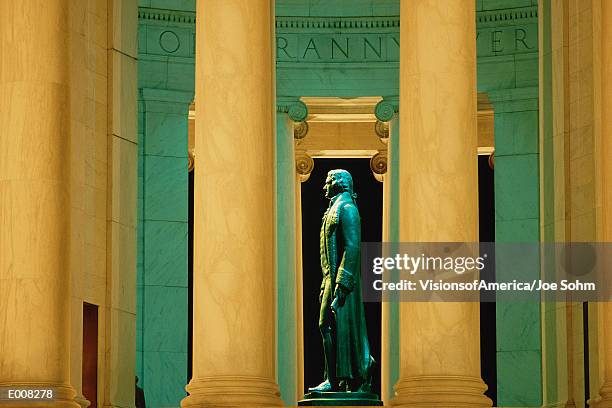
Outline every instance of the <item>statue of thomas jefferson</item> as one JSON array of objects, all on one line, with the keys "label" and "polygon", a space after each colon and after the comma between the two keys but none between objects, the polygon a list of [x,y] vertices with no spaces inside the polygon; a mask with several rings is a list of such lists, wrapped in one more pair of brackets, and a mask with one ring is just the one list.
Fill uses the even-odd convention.
[{"label": "statue of thomas jefferson", "polygon": [[361,232],[360,216],[356,204],[352,178],[348,171],[338,169],[329,171],[324,187],[325,195],[330,201],[329,206],[323,216],[320,234],[320,251],[321,267],[323,276],[319,294],[320,308],[319,326],[322,337],[325,357],[325,380],[316,387],[309,388],[309,392],[370,392],[372,370],[375,360],[371,357],[362,300],[360,282],[360,254]]}]

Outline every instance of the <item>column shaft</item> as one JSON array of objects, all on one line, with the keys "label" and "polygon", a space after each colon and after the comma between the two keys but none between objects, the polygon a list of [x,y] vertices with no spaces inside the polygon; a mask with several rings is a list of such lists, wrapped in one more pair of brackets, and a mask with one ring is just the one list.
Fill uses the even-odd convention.
[{"label": "column shaft", "polygon": [[[612,39],[612,1],[601,1],[601,19],[602,23],[601,46],[601,126],[602,131],[601,138],[602,153],[600,157],[601,169],[602,207],[601,211],[602,219],[602,230],[601,237],[603,242],[612,243],[612,160],[612,121],[608,118],[612,117],[612,50],[610,46]],[[604,383],[600,392],[602,399],[596,407],[607,408],[612,407],[612,302],[602,303],[604,340],[603,350],[604,358]]]},{"label": "column shaft", "polygon": [[296,278],[296,293],[297,309],[296,313],[297,325],[297,365],[296,369],[297,373],[297,385],[298,398],[303,397],[304,393],[304,336],[303,313],[303,267],[302,244],[302,216],[301,193],[301,181],[296,173],[295,196],[296,234],[295,244]]},{"label": "column shaft", "polygon": [[277,211],[276,219],[277,249],[276,253],[277,271],[276,279],[278,300],[277,304],[278,322],[277,331],[279,335],[277,340],[278,346],[278,382],[285,404],[289,406],[295,405],[303,390],[297,390],[298,376],[298,315],[297,290],[298,286],[296,270],[296,191],[295,157],[294,148],[293,123],[285,112],[278,112],[276,121],[277,137],[276,143],[277,185],[276,201]]},{"label": "column shaft", "polygon": [[273,60],[273,4],[271,0],[201,0],[197,2],[196,103],[196,144],[198,164],[195,169],[194,216],[194,265],[193,378],[187,388],[190,395],[182,401],[182,406],[261,406],[282,405],[275,380],[275,258],[274,237],[275,185],[274,122],[275,118]]},{"label": "column shaft", "polygon": [[[401,0],[400,63],[400,139],[399,143],[400,167],[400,242],[478,242],[478,220],[476,82],[475,3],[461,0],[449,0],[442,3],[434,0]],[[396,395],[391,404],[406,407],[448,406],[461,407],[491,406],[491,401],[482,394],[487,389],[480,376],[479,328],[479,303],[417,303],[401,303],[400,308],[400,353],[401,357],[400,378],[395,387]]]},{"label": "column shaft", "polygon": [[[55,399],[44,406],[53,407],[79,407],[73,399],[76,393],[69,382],[70,365],[69,350],[70,328],[70,276],[68,267],[69,249],[69,154],[70,144],[69,123],[68,22],[69,4],[67,0],[0,2],[0,149],[0,357],[0,386],[16,386],[55,389]],[[35,406],[26,402],[19,406]]]},{"label": "column shaft", "polygon": [[[398,358],[399,350],[399,304],[395,295],[391,294],[388,301],[382,302],[381,313],[382,326],[381,335],[381,399],[385,402],[390,400],[393,395],[393,387],[398,379],[400,362]],[[398,220],[399,216],[398,207],[399,202],[398,175],[399,156],[397,151],[399,134],[399,119],[397,114],[389,121],[388,158],[387,171],[384,176],[383,197],[383,242],[391,243],[398,242]],[[384,256],[393,256],[397,247],[393,245],[386,245]],[[394,276],[390,281],[398,278]]]}]

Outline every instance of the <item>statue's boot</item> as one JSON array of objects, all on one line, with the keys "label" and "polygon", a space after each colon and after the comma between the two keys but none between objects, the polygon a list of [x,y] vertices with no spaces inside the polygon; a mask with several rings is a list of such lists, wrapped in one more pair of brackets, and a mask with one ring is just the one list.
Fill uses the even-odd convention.
[{"label": "statue's boot", "polygon": [[372,380],[374,371],[376,366],[376,362],[372,356],[370,356],[369,364],[367,372],[367,377],[363,379],[352,389],[357,392],[363,392],[368,393],[372,392]]},{"label": "statue's boot", "polygon": [[322,383],[315,387],[309,387],[308,390],[310,392],[330,392],[332,391],[332,387],[328,379],[322,382]]},{"label": "statue's boot", "polygon": [[317,386],[315,387],[309,387],[309,392],[327,392],[338,391],[339,387],[337,378],[336,377],[336,366],[334,345],[332,339],[331,329],[322,331],[323,345],[325,358],[327,379]]}]

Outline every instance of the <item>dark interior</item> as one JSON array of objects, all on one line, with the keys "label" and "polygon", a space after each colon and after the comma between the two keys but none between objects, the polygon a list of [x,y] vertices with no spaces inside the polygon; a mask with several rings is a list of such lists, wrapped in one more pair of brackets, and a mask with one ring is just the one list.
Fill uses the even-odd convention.
[{"label": "dark interior", "polygon": [[[362,242],[380,242],[382,238],[382,184],[375,179],[370,169],[369,159],[322,159],[315,159],[314,169],[308,180],[301,184],[302,210],[303,289],[304,361],[304,384],[306,393],[308,387],[316,386],[323,380],[324,360],[321,337],[318,326],[319,312],[318,298],[322,275],[320,266],[319,243],[319,235],[322,216],[328,206],[329,200],[325,198],[322,188],[329,170],[340,168],[350,171],[354,182],[354,190],[357,194],[357,203],[361,218],[362,230]],[[364,303],[371,353],[379,365],[373,381],[373,391],[380,396],[381,310],[381,303]]]}]

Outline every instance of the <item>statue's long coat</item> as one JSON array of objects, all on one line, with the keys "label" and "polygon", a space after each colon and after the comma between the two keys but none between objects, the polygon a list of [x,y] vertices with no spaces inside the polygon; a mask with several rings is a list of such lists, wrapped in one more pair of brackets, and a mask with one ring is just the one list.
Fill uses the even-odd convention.
[{"label": "statue's long coat", "polygon": [[343,192],[333,198],[328,209],[323,216],[320,238],[321,265],[323,276],[321,290],[325,289],[326,280],[331,279],[331,291],[326,291],[323,295],[332,297],[321,302],[329,306],[334,297],[333,288],[338,284],[342,285],[348,291],[345,304],[337,309],[336,316],[336,376],[340,378],[367,379],[370,362],[370,352],[360,284],[360,258],[361,228],[359,212],[351,195],[347,192]]}]

